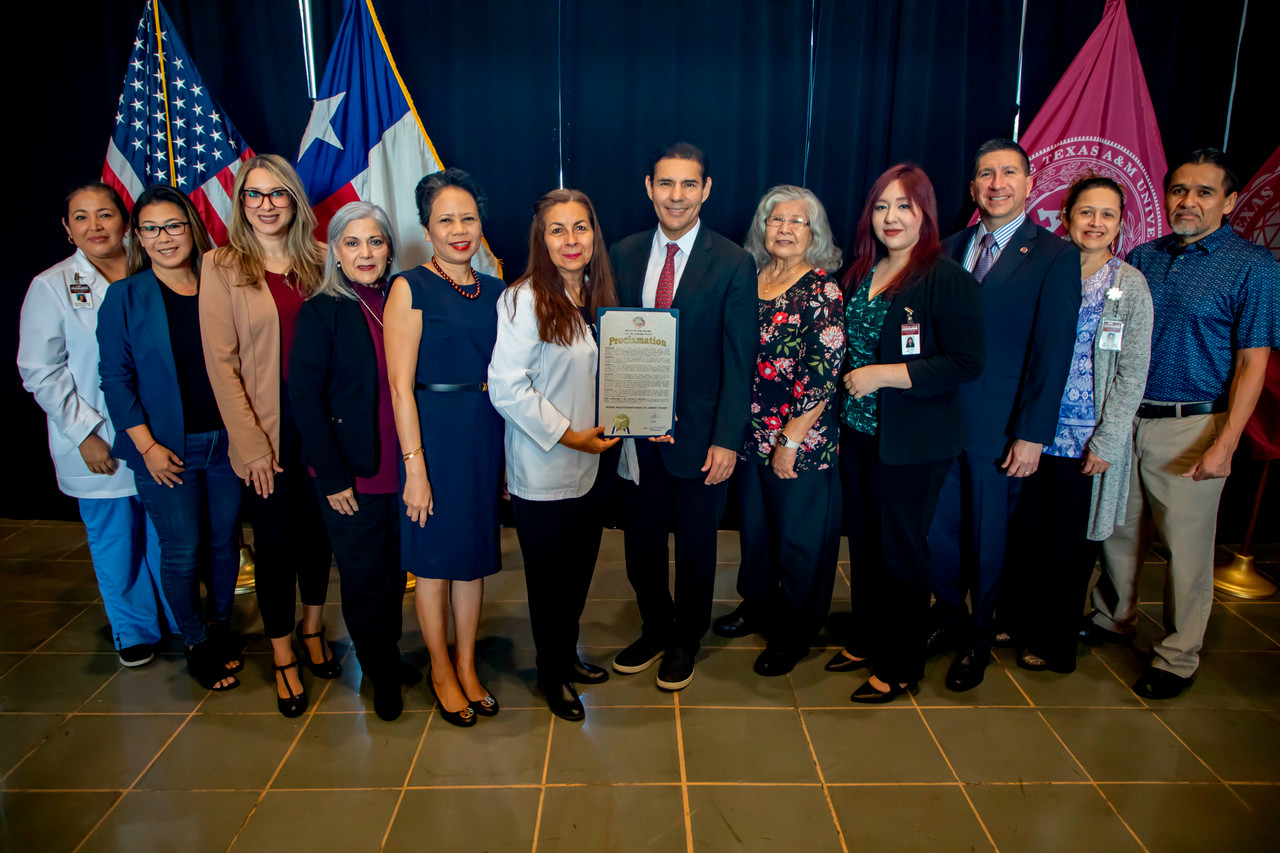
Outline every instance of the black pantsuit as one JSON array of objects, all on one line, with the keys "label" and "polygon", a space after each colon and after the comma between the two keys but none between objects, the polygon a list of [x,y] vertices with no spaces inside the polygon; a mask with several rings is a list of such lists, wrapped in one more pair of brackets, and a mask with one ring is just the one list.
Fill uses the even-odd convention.
[{"label": "black pantsuit", "polygon": [[1022,493],[1011,522],[1005,581],[1008,595],[1002,598],[1002,618],[1016,620],[1009,627],[1023,648],[1045,660],[1051,670],[1068,673],[1075,669],[1079,629],[1089,580],[1102,544],[1087,538],[1093,478],[1081,473],[1082,460],[1042,454],[1037,472],[1024,480]]},{"label": "black pantsuit", "polygon": [[571,669],[578,661],[579,621],[583,612],[600,547],[604,518],[612,488],[617,477],[618,451],[616,447],[601,454],[596,478],[590,490],[580,497],[558,500],[530,500],[511,495],[518,539],[524,562],[531,626],[537,652],[536,663],[539,681],[545,684],[562,684],[571,681]]},{"label": "black pantsuit", "polygon": [[362,670],[373,681],[399,678],[401,622],[406,576],[401,568],[398,518],[400,510],[400,494],[364,494],[356,491],[358,510],[352,517],[333,510],[325,496],[319,495],[324,519],[338,566],[343,616]]},{"label": "black pantsuit", "polygon": [[889,684],[916,682],[923,676],[931,577],[931,561],[927,536],[949,460],[889,466],[881,461],[878,438],[841,425],[840,451],[844,512],[849,536],[853,625],[845,646],[852,656],[870,658],[876,675]]},{"label": "black pantsuit", "polygon": [[798,472],[795,479],[780,479],[768,465],[740,460],[736,467],[736,480],[742,521],[740,533],[741,561],[737,582],[743,610],[753,620],[762,620],[770,647],[806,651],[821,628],[829,609],[835,573],[840,529],[840,485],[836,468]]},{"label": "black pantsuit", "polygon": [[283,417],[280,427],[280,450],[278,461],[283,471],[275,473],[273,493],[266,497],[259,496],[251,486],[243,486],[242,515],[253,526],[256,592],[265,632],[272,639],[288,636],[295,628],[295,603],[299,594],[304,605],[323,605],[326,600],[332,555],[317,496],[301,457],[301,441],[296,424],[291,417]]},{"label": "black pantsuit", "polygon": [[[626,527],[624,541],[628,578],[635,591],[643,623],[642,634],[662,646],[678,645],[691,652],[699,650],[701,637],[710,625],[716,561],[717,530],[725,508],[728,491],[728,480],[710,487],[701,478],[678,477],[668,471],[652,442],[636,441],[640,484],[622,481]],[[669,586],[670,558],[668,535],[675,534],[676,554],[675,598]]]}]

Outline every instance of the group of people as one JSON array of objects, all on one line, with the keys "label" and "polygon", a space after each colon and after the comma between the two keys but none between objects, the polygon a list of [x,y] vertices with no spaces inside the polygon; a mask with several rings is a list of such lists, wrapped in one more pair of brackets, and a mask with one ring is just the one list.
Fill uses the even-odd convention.
[{"label": "group of people", "polygon": [[[112,187],[94,181],[69,193],[64,226],[76,253],[33,279],[22,313],[19,369],[46,415],[60,488],[78,500],[114,641],[126,667],[148,663],[165,628],[182,637],[191,675],[210,691],[237,687],[245,656],[230,622],[242,516],[252,526],[259,610],[270,645],[279,712],[297,717],[309,702],[300,664],[322,679],[341,674],[322,621],[331,562],[337,561],[344,618],[379,717],[395,720],[420,672],[400,658],[401,604],[409,571],[441,718],[464,728],[500,710],[475,668],[484,578],[500,570],[498,501],[509,496],[523,558],[539,686],[552,712],[571,721],[586,717],[578,688],[608,680],[608,670],[578,656],[578,632],[611,498],[621,503],[626,566],[642,621],[641,635],[611,660],[613,671],[632,676],[659,662],[656,686],[677,691],[690,683],[704,633],[767,638],[754,670],[764,677],[787,674],[816,642],[830,609],[841,531],[849,536],[853,627],[826,669],[868,671],[852,702],[886,703],[915,687],[929,655],[955,650],[946,685],[961,692],[980,684],[994,644],[1014,645],[1020,667],[1071,673],[1080,637],[1128,641],[1135,629],[1137,576],[1155,525],[1171,552],[1167,634],[1134,689],[1152,699],[1176,695],[1191,681],[1210,608],[1214,516],[1232,453],[1259,394],[1269,348],[1280,345],[1280,268],[1266,251],[1238,238],[1225,223],[1237,184],[1219,151],[1196,151],[1165,178],[1171,234],[1115,258],[1126,198],[1114,180],[1090,174],[1072,184],[1062,210],[1065,241],[1025,217],[1031,166],[1017,143],[997,138],[978,149],[970,188],[981,222],[943,240],[930,178],[915,164],[894,165],[871,186],[844,266],[821,201],[801,186],[774,186],[760,200],[743,247],[708,229],[699,216],[713,186],[706,154],[680,142],[653,153],[644,181],[658,224],[608,247],[591,199],[575,189],[552,190],[533,205],[527,268],[510,284],[474,271],[489,201],[474,177],[452,168],[422,178],[415,197],[431,260],[398,270],[392,225],[378,205],[353,201],[333,215],[324,244],[297,173],[277,155],[253,156],[238,171],[226,244],[214,249],[191,201],[174,187],[152,186],[128,210]],[[675,428],[659,439],[606,438],[596,422],[597,312],[617,306],[679,311]],[[732,481],[741,507],[740,606],[711,624],[716,542]],[[1099,553],[1104,563],[1091,617],[1081,626],[1086,588]]]}]

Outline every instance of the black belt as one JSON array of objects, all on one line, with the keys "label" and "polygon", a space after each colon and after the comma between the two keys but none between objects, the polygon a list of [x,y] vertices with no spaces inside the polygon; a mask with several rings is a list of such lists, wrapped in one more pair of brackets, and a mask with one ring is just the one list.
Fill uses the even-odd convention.
[{"label": "black belt", "polygon": [[425,383],[416,383],[416,389],[434,392],[466,392],[470,391],[487,392],[488,388],[487,382],[477,384],[473,383],[463,384]]},{"label": "black belt", "polygon": [[1175,417],[1177,418],[1225,412],[1227,408],[1227,403],[1225,399],[1208,402],[1162,404],[1158,403],[1142,403],[1137,410],[1137,417],[1152,419]]}]

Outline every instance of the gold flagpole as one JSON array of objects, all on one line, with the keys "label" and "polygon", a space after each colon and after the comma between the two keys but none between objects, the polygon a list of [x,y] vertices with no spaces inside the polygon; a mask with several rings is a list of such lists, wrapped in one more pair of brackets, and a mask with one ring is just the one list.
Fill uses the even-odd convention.
[{"label": "gold flagpole", "polygon": [[168,153],[169,184],[176,187],[176,178],[174,170],[174,164],[172,134],[172,127],[170,117],[170,107],[167,92],[167,83],[164,72],[163,43],[161,25],[159,0],[152,0],[157,44],[157,57],[159,64],[161,91],[164,105],[165,125],[165,137]]}]

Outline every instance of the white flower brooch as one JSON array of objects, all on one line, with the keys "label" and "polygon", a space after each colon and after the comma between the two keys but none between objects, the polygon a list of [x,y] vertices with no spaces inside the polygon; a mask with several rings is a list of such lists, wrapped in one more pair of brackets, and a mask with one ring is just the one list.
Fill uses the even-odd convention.
[{"label": "white flower brooch", "polygon": [[1106,299],[1110,301],[1119,301],[1124,294],[1118,286],[1112,285],[1106,293]]}]

